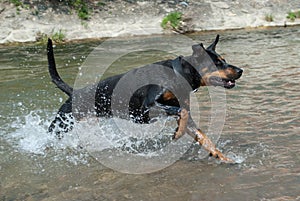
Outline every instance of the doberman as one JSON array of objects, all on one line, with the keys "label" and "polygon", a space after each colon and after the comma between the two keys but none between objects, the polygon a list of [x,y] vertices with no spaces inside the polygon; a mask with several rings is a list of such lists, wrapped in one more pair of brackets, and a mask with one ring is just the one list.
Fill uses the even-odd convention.
[{"label": "doberman", "polygon": [[[176,115],[178,119],[178,127],[174,135],[174,139],[178,139],[185,133],[189,134],[213,156],[224,162],[233,162],[231,159],[225,156],[217,149],[213,143],[196,125],[191,119],[190,115],[189,98],[189,94],[202,86],[220,86],[231,90],[235,85],[235,81],[241,77],[243,70],[235,66],[228,64],[223,57],[216,52],[216,46],[219,40],[219,34],[209,47],[205,48],[202,43],[191,46],[193,51],[192,56],[180,56],[174,59],[166,60],[155,63],[153,65],[163,66],[166,71],[161,73],[166,75],[164,79],[171,79],[173,83],[171,87],[167,88],[159,84],[149,84],[141,87],[132,94],[127,110],[118,111],[118,114],[127,112],[132,120],[137,123],[149,123],[151,119],[149,112],[151,108],[157,106],[169,115]],[[114,114],[112,106],[113,91],[118,83],[127,73],[110,77],[101,81],[91,88],[87,88],[75,90],[63,81],[57,72],[51,39],[48,39],[47,51],[49,72],[53,82],[60,89],[69,96],[68,100],[61,106],[55,118],[49,128],[49,133],[55,133],[58,138],[62,138],[63,134],[71,130],[74,125],[75,119],[79,119],[74,113],[72,109],[72,102],[83,97],[81,95],[76,98],[76,94],[88,94],[95,99],[91,107],[93,111],[98,117],[103,116],[110,117]],[[143,67],[131,70],[129,73],[136,78],[140,75],[139,70],[144,69],[153,68],[150,64]],[[212,65],[206,64],[203,55],[208,57]],[[189,86],[188,89],[182,87],[186,82]],[[180,91],[180,96],[173,91]],[[91,111],[88,109],[83,112]]]}]

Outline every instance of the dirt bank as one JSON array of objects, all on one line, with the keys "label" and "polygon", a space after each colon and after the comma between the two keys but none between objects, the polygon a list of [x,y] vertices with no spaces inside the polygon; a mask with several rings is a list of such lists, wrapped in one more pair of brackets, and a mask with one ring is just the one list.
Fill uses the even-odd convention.
[{"label": "dirt bank", "polygon": [[[92,14],[88,20],[80,20],[76,12],[71,12],[64,6],[59,4],[58,1],[45,1],[31,0],[23,1],[25,6],[16,8],[16,6],[8,1],[2,0],[0,4],[0,44],[14,42],[31,42],[35,41],[42,35],[51,35],[61,30],[64,34],[67,40],[110,37],[125,36],[160,34],[165,33],[160,24],[165,15],[172,11],[181,11],[186,18],[190,19],[186,25],[187,30],[197,31],[210,30],[236,29],[249,27],[272,26],[279,26],[300,24],[299,18],[292,22],[286,18],[288,12],[292,10],[300,10],[300,1],[294,0],[252,0],[248,1],[240,0],[227,0],[223,1],[213,0],[208,1],[202,0],[171,1],[163,0],[148,1],[124,0],[115,0],[107,1],[99,6],[94,6]],[[273,21],[269,22],[265,19],[266,15],[272,15]],[[95,5],[101,1],[94,1]]]}]

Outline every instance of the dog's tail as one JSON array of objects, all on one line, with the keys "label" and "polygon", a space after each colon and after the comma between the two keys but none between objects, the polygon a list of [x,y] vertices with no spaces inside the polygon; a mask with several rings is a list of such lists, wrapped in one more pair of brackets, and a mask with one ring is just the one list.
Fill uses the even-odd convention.
[{"label": "dog's tail", "polygon": [[57,71],[55,62],[53,50],[52,41],[51,39],[48,39],[47,49],[48,65],[49,72],[53,83],[60,89],[69,96],[71,96],[73,91],[73,88],[71,87],[62,80]]}]

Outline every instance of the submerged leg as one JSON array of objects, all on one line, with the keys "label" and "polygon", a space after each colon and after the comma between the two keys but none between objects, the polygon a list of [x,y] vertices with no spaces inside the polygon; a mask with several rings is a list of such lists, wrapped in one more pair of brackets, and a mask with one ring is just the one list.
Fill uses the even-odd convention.
[{"label": "submerged leg", "polygon": [[56,135],[56,137],[60,139],[63,137],[64,133],[66,133],[73,129],[74,124],[75,120],[72,114],[72,100],[69,98],[61,107],[55,118],[51,123],[48,129],[48,132]]},{"label": "submerged leg", "polygon": [[68,114],[62,113],[58,113],[55,118],[51,123],[48,129],[48,132],[51,133],[55,134],[58,139],[62,139],[64,134],[72,130],[74,125],[74,119],[71,113],[66,113]]},{"label": "submerged leg", "polygon": [[217,149],[215,145],[200,129],[192,128],[187,128],[187,133],[190,135],[201,145],[214,157],[224,162],[230,163],[234,163],[235,162],[231,159],[227,157]]}]

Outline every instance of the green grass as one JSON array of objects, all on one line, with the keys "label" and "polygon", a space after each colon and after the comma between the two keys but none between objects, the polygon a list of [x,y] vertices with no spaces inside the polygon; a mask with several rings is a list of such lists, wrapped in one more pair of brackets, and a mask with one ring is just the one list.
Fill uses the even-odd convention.
[{"label": "green grass", "polygon": [[88,6],[84,6],[82,7],[77,11],[78,13],[78,17],[83,20],[88,20],[90,16],[89,11],[87,7]]},{"label": "green grass", "polygon": [[[56,1],[60,1],[56,3],[62,2],[65,5],[67,5],[73,10],[77,13],[78,17],[82,20],[87,20],[89,19],[92,12],[92,8],[91,10],[88,5],[89,1],[90,0],[58,0]],[[20,12],[20,8],[24,8],[29,9],[29,8],[30,7],[26,8],[21,0],[9,0],[9,2],[13,4],[17,9],[18,14]],[[104,6],[105,4],[105,3],[100,1],[97,5],[100,6]],[[32,14],[34,15],[38,14],[38,11],[33,11]]]},{"label": "green grass", "polygon": [[22,8],[23,4],[20,0],[9,0],[9,2],[13,4],[17,7],[21,6]]},{"label": "green grass", "polygon": [[297,17],[296,13],[291,11],[290,11],[287,16],[287,20],[288,19],[292,21],[296,21],[295,20]]},{"label": "green grass", "polygon": [[298,11],[290,11],[287,15],[287,19],[292,20],[290,21],[294,21],[297,19],[295,18],[300,18],[300,10]]},{"label": "green grass", "polygon": [[101,1],[100,0],[97,4],[97,6],[101,7],[106,5],[106,3]]},{"label": "green grass", "polygon": [[48,40],[48,38],[51,38],[54,42],[59,43],[60,43],[64,42],[66,37],[62,30],[57,31],[59,32],[55,32],[50,35],[43,33],[38,33],[37,36],[37,43],[42,44],[46,44]]},{"label": "green grass", "polygon": [[88,8],[88,4],[83,0],[69,0],[69,5],[75,9],[79,18],[83,20],[88,20],[90,17],[90,9]]},{"label": "green grass", "polygon": [[27,6],[23,6],[25,5],[19,0],[9,0],[9,2],[13,4],[16,8],[16,14],[19,15],[21,11],[21,8],[29,9],[28,8]]},{"label": "green grass", "polygon": [[[164,29],[170,28],[175,29],[177,29],[179,25],[182,18],[182,13],[180,12],[173,12],[169,13],[166,17],[164,17],[161,23],[161,27]],[[172,27],[169,27],[170,26]]]},{"label": "green grass", "polygon": [[272,14],[268,14],[265,16],[265,20],[268,22],[273,22],[274,20],[274,18]]},{"label": "green grass", "polygon": [[58,42],[63,42],[65,39],[65,34],[61,31],[63,30],[59,30],[59,31],[54,33],[51,38],[52,38],[53,41]]}]

